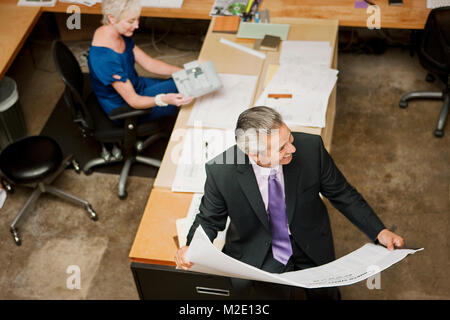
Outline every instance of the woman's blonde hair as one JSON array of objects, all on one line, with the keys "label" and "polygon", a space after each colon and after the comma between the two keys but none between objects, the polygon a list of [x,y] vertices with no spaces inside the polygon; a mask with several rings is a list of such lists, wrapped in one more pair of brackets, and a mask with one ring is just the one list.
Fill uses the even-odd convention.
[{"label": "woman's blonde hair", "polygon": [[139,14],[141,10],[141,0],[102,0],[102,11],[103,17],[102,22],[105,26],[110,23],[107,15],[112,15],[116,20],[120,20],[122,14],[126,11],[132,11]]}]

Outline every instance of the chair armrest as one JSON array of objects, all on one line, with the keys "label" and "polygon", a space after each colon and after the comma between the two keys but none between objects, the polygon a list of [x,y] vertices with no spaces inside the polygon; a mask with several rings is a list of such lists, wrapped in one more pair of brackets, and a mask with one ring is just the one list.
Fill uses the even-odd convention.
[{"label": "chair armrest", "polygon": [[114,120],[119,120],[134,117],[138,117],[149,113],[153,110],[151,108],[145,109],[137,109],[133,108],[128,105],[124,105],[111,111],[109,115],[109,119]]}]

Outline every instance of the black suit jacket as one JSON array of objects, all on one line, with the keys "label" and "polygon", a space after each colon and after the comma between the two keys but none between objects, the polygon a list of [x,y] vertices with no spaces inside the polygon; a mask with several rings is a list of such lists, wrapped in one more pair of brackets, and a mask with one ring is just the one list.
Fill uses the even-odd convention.
[{"label": "black suit jacket", "polygon": [[[287,217],[290,231],[295,243],[318,265],[325,264],[335,259],[334,248],[329,218],[326,208],[320,197],[319,192],[328,199],[342,213],[371,239],[375,240],[379,232],[385,227],[364,199],[346,180],[324,147],[321,136],[302,133],[293,133],[296,150],[290,163],[283,166]],[[254,266],[260,268],[271,245],[271,234],[268,218],[253,169],[247,156],[235,145],[205,165],[207,177],[199,212],[187,236],[187,243],[190,244],[195,231],[200,223],[212,242],[219,231],[224,230],[229,215],[230,223],[226,236],[226,241],[223,252],[237,259]]]}]

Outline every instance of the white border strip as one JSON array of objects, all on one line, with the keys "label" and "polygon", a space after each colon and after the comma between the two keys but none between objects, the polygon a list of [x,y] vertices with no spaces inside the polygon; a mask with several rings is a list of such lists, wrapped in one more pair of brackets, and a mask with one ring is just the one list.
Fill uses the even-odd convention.
[{"label": "white border strip", "polygon": [[221,38],[220,41],[220,43],[230,46],[234,48],[253,55],[261,59],[265,59],[266,58],[266,54],[260,52],[241,45],[229,40],[225,39],[226,38]]}]

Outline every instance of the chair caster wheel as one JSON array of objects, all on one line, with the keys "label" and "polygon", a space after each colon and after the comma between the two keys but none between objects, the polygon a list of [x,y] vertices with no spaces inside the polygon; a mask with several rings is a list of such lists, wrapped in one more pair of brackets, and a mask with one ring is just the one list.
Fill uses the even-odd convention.
[{"label": "chair caster wheel", "polygon": [[12,229],[10,230],[13,237],[13,239],[16,245],[19,246],[21,245],[21,240],[18,234],[17,229]]},{"label": "chair caster wheel", "polygon": [[7,193],[12,194],[14,193],[14,189],[11,184],[9,184],[5,179],[4,181],[2,178],[1,183],[5,189]]},{"label": "chair caster wheel", "polygon": [[406,101],[400,101],[399,103],[399,107],[402,108],[407,108],[408,106],[408,102]]},{"label": "chair caster wheel", "polygon": [[81,173],[81,169],[79,163],[78,164],[77,160],[73,159],[71,162],[72,166],[77,174],[80,174]]},{"label": "chair caster wheel", "polygon": [[435,129],[434,133],[435,137],[436,137],[440,138],[444,136],[444,134],[443,130]]},{"label": "chair caster wheel", "polygon": [[93,221],[98,221],[98,217],[95,211],[94,211],[90,205],[89,204],[86,208],[87,212],[88,210],[89,216]]},{"label": "chair caster wheel", "polygon": [[89,170],[84,170],[84,174],[88,176],[92,174],[93,172],[93,170],[91,169],[87,169]]},{"label": "chair caster wheel", "polygon": [[123,194],[118,194],[119,199],[121,200],[125,200],[126,199],[128,195],[126,191],[125,190]]},{"label": "chair caster wheel", "polygon": [[428,73],[425,80],[430,83],[434,82],[436,78],[435,77],[433,74]]}]

